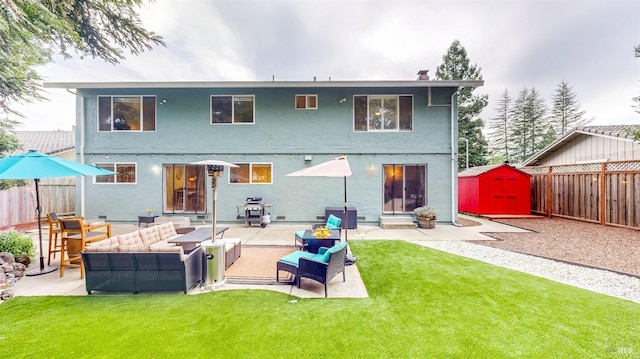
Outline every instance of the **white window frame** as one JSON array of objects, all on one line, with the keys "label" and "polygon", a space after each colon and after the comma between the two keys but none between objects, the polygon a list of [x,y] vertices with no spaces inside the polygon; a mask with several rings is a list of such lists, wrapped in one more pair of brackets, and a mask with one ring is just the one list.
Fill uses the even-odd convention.
[{"label": "white window frame", "polygon": [[[93,165],[100,168],[105,168],[100,165],[106,165],[113,166],[113,171],[118,172],[118,165],[134,166],[134,171],[135,181],[131,182],[118,182],[118,174],[111,175],[95,176],[93,178],[93,183],[97,185],[128,185],[137,184],[138,175],[137,172],[138,168],[136,162],[94,162]],[[97,182],[98,177],[102,177],[105,176],[113,176],[113,182]],[[112,170],[108,168],[104,169]]]},{"label": "white window frame", "polygon": [[[250,176],[249,178],[249,182],[243,183],[245,182],[231,182],[231,173],[234,168],[230,168],[229,173],[227,179],[228,184],[233,185],[273,185],[273,179],[274,167],[272,162],[246,162],[242,163],[234,162],[235,164],[240,166],[247,165],[249,166],[249,172]],[[270,165],[270,174],[271,174],[269,182],[253,182],[252,174],[254,170],[252,170],[254,165]]]},{"label": "white window frame", "polygon": [[[318,109],[318,95],[316,94],[296,94],[294,98],[294,108],[297,110],[313,110]],[[305,106],[303,107],[298,107],[298,98],[300,97],[304,97],[305,101]],[[315,99],[315,106],[310,105],[311,99]]]},{"label": "white window frame", "polygon": [[[255,95],[245,94],[247,95],[211,95],[210,98],[209,112],[210,116],[210,125],[251,125],[255,124],[256,113],[255,109],[256,103],[255,99]],[[213,122],[213,101],[214,97],[230,97],[232,102],[231,111],[231,122]],[[252,100],[252,122],[236,122],[235,115],[235,107],[233,104],[237,98],[241,98],[244,97],[250,97]]]},{"label": "white window frame", "polygon": [[[99,132],[155,132],[157,128],[157,96],[153,95],[98,95],[96,104],[97,120],[97,131]],[[127,98],[125,97],[136,98],[140,98],[140,130],[130,130],[114,129],[114,98]],[[100,104],[100,98],[110,98],[110,108],[111,112],[108,118],[110,127],[110,130],[102,130],[100,122],[101,121]],[[154,105],[154,124],[153,129],[145,129],[144,124],[145,117],[144,110],[144,99],[146,98],[153,99]]]}]

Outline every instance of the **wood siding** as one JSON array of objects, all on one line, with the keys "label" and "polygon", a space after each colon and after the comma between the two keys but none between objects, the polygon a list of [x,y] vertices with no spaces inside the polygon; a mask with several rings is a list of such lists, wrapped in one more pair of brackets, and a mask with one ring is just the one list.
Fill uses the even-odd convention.
[{"label": "wood siding", "polygon": [[[0,191],[0,227],[4,228],[10,226],[26,223],[31,223],[37,221],[36,206],[36,196],[34,182],[29,180],[28,185],[24,187],[12,188],[8,190]],[[42,211],[43,223],[46,224],[46,213],[54,211],[61,215],[70,214],[75,213],[75,178],[42,179],[39,184],[40,196],[40,200]]]},{"label": "wood siding", "polygon": [[539,166],[552,166],[571,163],[577,163],[589,161],[627,161],[640,159],[640,144],[634,142],[628,139],[616,138],[611,137],[581,134],[577,136],[571,141],[560,147],[557,151],[551,152],[540,159]]},{"label": "wood siding", "polygon": [[521,168],[526,172],[531,174],[531,204],[532,212],[553,216],[565,217],[609,225],[640,229],[640,161],[615,161],[589,164],[529,167]]}]

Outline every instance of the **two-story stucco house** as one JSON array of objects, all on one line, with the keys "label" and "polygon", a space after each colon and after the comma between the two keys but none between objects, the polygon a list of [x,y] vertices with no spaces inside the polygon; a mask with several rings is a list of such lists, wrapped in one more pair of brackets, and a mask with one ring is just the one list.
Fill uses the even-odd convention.
[{"label": "two-story stucco house", "polygon": [[78,189],[78,211],[88,217],[104,216],[113,221],[133,221],[148,209],[167,215],[180,214],[195,218],[211,211],[211,183],[204,167],[190,164],[203,159],[218,159],[234,163],[240,167],[225,170],[224,177],[218,181],[217,220],[221,222],[242,222],[237,205],[244,203],[247,197],[261,197],[272,206],[268,208],[272,221],[291,222],[316,222],[325,215],[325,207],[342,206],[343,182],[334,178],[286,177],[288,173],[344,155],[348,157],[353,174],[348,180],[348,206],[356,208],[359,223],[377,223],[381,215],[409,215],[416,206],[428,204],[440,210],[439,222],[455,221],[457,217],[457,92],[459,88],[482,86],[482,81],[406,81],[144,82],[126,83],[47,83],[44,87],[73,89],[77,96],[76,149],[78,161],[118,171],[118,175],[82,179]]}]

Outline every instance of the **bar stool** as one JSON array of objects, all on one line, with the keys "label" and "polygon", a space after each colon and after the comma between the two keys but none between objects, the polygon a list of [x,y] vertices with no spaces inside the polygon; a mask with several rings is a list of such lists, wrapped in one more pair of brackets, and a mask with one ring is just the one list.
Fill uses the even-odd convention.
[{"label": "bar stool", "polygon": [[59,220],[55,212],[51,212],[47,214],[47,218],[49,226],[48,256],[48,265],[52,264],[51,263],[51,257],[56,258],[56,253],[61,252],[61,244],[62,243],[58,244],[58,235],[63,238],[64,234],[60,226]]},{"label": "bar stool", "polygon": [[[60,219],[60,224],[61,230],[66,234],[62,236],[60,263],[59,267],[60,271],[60,277],[64,277],[64,266],[80,267],[81,272],[80,279],[84,278],[84,266],[82,262],[81,252],[85,249],[85,244],[101,240],[108,238],[110,233],[91,231],[84,225],[84,219]],[[66,251],[67,258],[64,257]]]}]

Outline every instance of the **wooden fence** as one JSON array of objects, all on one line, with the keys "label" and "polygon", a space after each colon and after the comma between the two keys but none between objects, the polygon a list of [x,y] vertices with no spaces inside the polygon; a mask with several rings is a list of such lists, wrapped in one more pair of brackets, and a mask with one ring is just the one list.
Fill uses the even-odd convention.
[{"label": "wooden fence", "polygon": [[[31,180],[26,187],[22,187],[12,188],[8,190],[0,191],[0,227],[5,228],[5,227],[37,221],[35,183]],[[41,206],[43,219],[47,213],[54,211],[61,215],[72,214],[75,212],[75,178],[64,178],[42,179],[39,184]]]},{"label": "wooden fence", "polygon": [[564,217],[615,226],[640,229],[640,161],[617,161],[585,164],[532,167],[525,167],[520,169],[532,175],[531,182],[531,200],[532,212],[552,216]]}]

